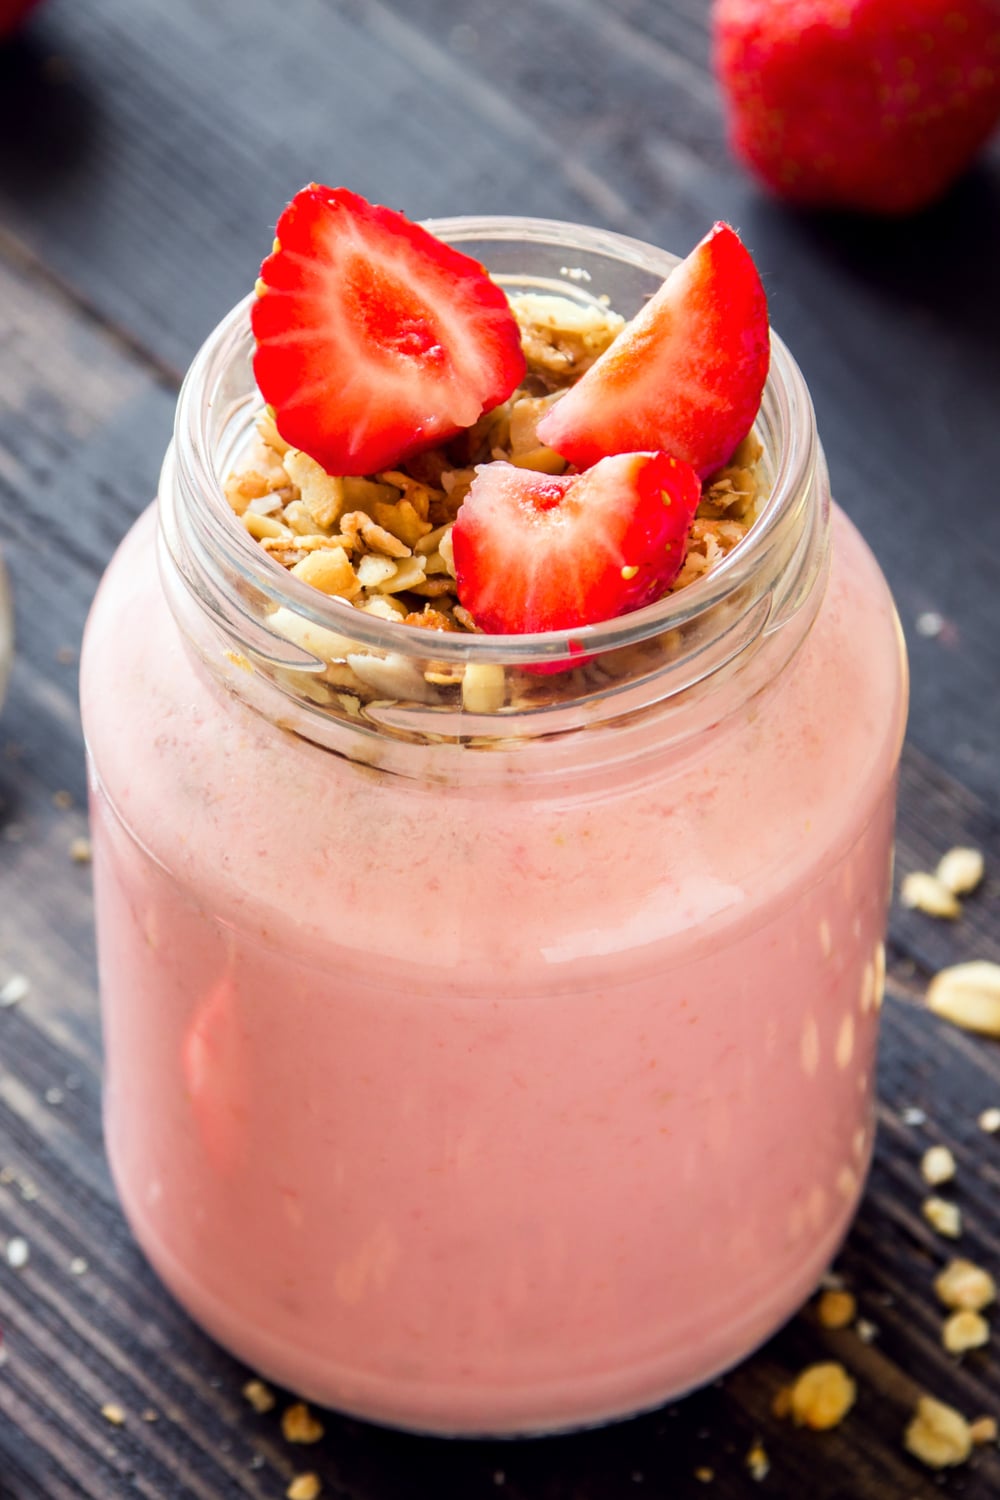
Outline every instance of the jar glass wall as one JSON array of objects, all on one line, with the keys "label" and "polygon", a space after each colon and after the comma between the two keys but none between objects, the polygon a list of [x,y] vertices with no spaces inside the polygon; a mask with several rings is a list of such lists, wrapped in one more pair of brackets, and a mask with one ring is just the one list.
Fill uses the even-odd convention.
[{"label": "jar glass wall", "polygon": [[[87,627],[82,696],[91,767],[109,1155],[125,1211],[152,1264],[194,1318],[254,1368],[318,1401],[398,1425],[452,1433],[536,1431],[589,1422],[650,1406],[708,1379],[762,1341],[814,1287],[855,1211],[871,1148],[873,1076],[897,765],[906,701],[900,634],[882,575],[852,526],[832,511],[807,391],[780,343],[758,425],[774,490],[763,517],[715,573],[664,601],[606,625],[550,637],[439,637],[370,617],[312,591],[268,560],[228,514],[221,486],[255,408],[245,306],[215,332],[187,377],[156,516],[143,516],[110,567]],[[628,317],[670,269],[672,257],[619,236],[543,221],[454,220],[432,227],[482,259],[506,286],[609,299]],[[338,689],[335,663],[350,658],[382,686],[354,707]],[[461,687],[484,669],[504,686],[487,704]]]}]

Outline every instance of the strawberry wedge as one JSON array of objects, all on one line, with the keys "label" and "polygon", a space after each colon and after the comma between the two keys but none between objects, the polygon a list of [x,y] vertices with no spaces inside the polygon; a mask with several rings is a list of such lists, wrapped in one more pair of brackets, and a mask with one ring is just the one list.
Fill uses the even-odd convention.
[{"label": "strawberry wedge", "polygon": [[568,629],[605,620],[650,603],[665,592],[683,564],[689,530],[700,498],[701,484],[689,466],[665,453],[632,453],[604,459],[583,474],[552,477],[498,461],[481,465],[459,511],[452,534],[459,599],[486,632],[511,634]]},{"label": "strawberry wedge", "polygon": [[754,263],[733,228],[718,222],[606,351],[539,423],[538,438],[576,466],[584,469],[610,455],[641,450],[664,450],[687,463],[703,478],[725,463],[750,429],[758,411],[769,365],[769,332],[766,296]]},{"label": "strawberry wedge", "polygon": [[366,475],[397,464],[408,456],[452,437],[509,396],[526,373],[519,332],[505,296],[478,262],[450,247],[399,214],[343,189],[312,184],[298,193],[278,220],[275,250],[263,263],[250,319],[256,343],[253,370],[262,396],[274,409],[277,429],[285,441],[307,453],[333,475]]}]

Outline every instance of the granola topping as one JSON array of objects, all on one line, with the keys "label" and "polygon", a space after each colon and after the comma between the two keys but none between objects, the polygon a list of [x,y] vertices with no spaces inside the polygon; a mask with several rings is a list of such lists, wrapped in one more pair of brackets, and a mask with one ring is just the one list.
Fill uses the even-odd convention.
[{"label": "granola topping", "polygon": [[[529,294],[510,299],[527,363],[526,377],[511,396],[457,437],[394,468],[362,477],[328,474],[315,459],[281,439],[269,407],[257,416],[255,438],[224,485],[231,511],[265,552],[295,579],[366,614],[433,632],[477,633],[477,623],[458,600],[451,530],[478,465],[495,459],[544,474],[561,475],[568,469],[565,460],[538,440],[537,427],[545,413],[612,343],[625,321],[599,303],[581,304],[567,298]],[[327,670],[286,674],[289,686],[325,708],[355,717],[372,701],[453,702],[470,712],[492,714],[532,704],[545,688],[545,680],[500,668],[451,665],[419,671],[408,661],[381,658],[349,639],[350,619],[345,617],[343,637],[308,623],[290,608],[277,608],[268,621],[273,630],[322,660]],[[682,566],[669,592],[684,588],[713,571],[746,535],[767,499],[761,443],[751,431],[726,466],[705,483]],[[575,670],[589,673],[595,686],[605,686],[613,665],[595,663]]]}]

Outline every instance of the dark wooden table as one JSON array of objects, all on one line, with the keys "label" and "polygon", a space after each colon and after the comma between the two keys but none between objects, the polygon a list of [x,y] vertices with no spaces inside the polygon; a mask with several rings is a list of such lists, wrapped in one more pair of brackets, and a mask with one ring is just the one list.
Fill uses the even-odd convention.
[{"label": "dark wooden table", "polygon": [[[904,225],[799,216],[761,197],[728,159],[707,55],[706,0],[94,0],[49,0],[20,41],[0,50],[0,533],[16,588],[19,656],[0,725],[0,984],[23,974],[31,988],[0,1013],[0,1247],[21,1236],[31,1258],[16,1270],[0,1255],[0,1495],[4,1500],[282,1497],[293,1473],[312,1468],[339,1500],[581,1500],[759,1494],[790,1500],[922,1500],[940,1493],[980,1500],[1000,1494],[1000,1454],[987,1447],[945,1478],[905,1455],[900,1435],[920,1389],[975,1415],[1000,1415],[1000,1364],[990,1347],[957,1363],[943,1353],[930,1279],[952,1249],[920,1219],[919,1155],[929,1142],[950,1142],[960,1164],[954,1194],[966,1218],[959,1251],[1000,1273],[1000,1141],[977,1128],[978,1111],[1000,1103],[999,1050],[936,1021],[920,1004],[929,973],[962,957],[1000,959],[1000,154],[995,148],[938,209]],[[748,1364],[684,1403],[602,1431],[526,1443],[441,1442],[387,1432],[329,1414],[318,1447],[292,1450],[281,1438],[277,1413],[257,1417],[239,1394],[247,1374],[192,1327],[154,1280],[123,1226],[101,1150],[99,1037],[88,868],[68,852],[86,830],[84,765],[76,699],[77,648],[88,603],[114,545],[153,492],[181,372],[213,323],[250,285],[279,206],[307,178],[344,183],[419,217],[465,211],[522,212],[601,223],[683,251],[720,215],[740,226],[767,278],[775,324],[799,357],[813,392],[839,499],[870,539],[894,588],[912,656],[914,705],[902,777],[898,870],[927,867],[951,844],[971,842],[986,851],[989,878],[956,925],[894,910],[876,1165],[860,1216],[839,1263],[875,1336],[824,1332],[808,1308]],[[769,1411],[775,1391],[807,1362],[839,1357],[859,1380],[859,1403],[840,1429],[816,1436],[778,1422]],[[771,1458],[766,1479],[752,1479],[743,1460],[757,1438]],[[107,1402],[123,1409],[122,1427],[101,1416]]]}]

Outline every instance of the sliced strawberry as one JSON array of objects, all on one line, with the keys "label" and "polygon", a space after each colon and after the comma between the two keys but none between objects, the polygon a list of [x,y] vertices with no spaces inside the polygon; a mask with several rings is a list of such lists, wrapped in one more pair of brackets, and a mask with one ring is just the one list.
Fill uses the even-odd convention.
[{"label": "sliced strawberry", "polygon": [[278,220],[276,248],[263,264],[251,318],[256,345],[253,366],[260,392],[275,411],[279,434],[335,475],[362,475],[393,466],[411,454],[449,438],[508,397],[526,372],[519,331],[505,296],[479,263],[451,248],[399,214],[343,189],[312,184],[297,194]]},{"label": "sliced strawberry", "polygon": [[650,602],[665,593],[683,563],[688,533],[700,498],[701,484],[690,466],[664,453],[631,453],[605,459],[583,474],[552,477],[498,461],[481,465],[459,511],[452,533],[459,599],[486,632],[514,634],[572,628],[606,620]]},{"label": "sliced strawberry", "polygon": [[538,425],[539,440],[582,469],[611,454],[654,449],[665,450],[688,462],[703,478],[724,463],[750,429],[758,410],[769,364],[769,335],[766,297],[754,263],[734,230],[719,222],[667,279],[661,288],[580,380],[557,402]]}]

